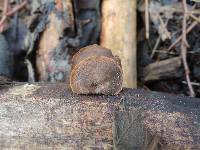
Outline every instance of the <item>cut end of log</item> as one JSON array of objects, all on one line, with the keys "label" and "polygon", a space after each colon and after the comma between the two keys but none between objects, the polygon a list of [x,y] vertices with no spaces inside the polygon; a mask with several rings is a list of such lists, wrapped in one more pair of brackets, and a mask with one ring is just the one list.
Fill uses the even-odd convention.
[{"label": "cut end of log", "polygon": [[104,48],[97,45],[92,45],[82,49],[74,56],[72,61],[73,63],[70,79],[70,83],[72,91],[79,94],[97,94],[114,95],[118,94],[122,89],[123,75],[119,60],[114,57],[109,49]]},{"label": "cut end of log", "polygon": [[83,48],[82,48],[73,56],[72,61],[72,67],[73,69],[75,65],[79,63],[83,60],[92,56],[100,56],[113,57],[112,52],[108,49],[100,46],[96,44],[92,44],[94,45],[87,46]]}]

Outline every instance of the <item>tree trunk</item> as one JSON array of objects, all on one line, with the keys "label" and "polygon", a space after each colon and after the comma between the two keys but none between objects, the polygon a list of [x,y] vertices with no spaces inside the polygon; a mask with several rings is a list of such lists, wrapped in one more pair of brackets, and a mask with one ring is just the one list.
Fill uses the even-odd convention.
[{"label": "tree trunk", "polygon": [[137,85],[136,62],[136,8],[136,0],[103,0],[102,7],[102,29],[100,41],[101,45],[112,50],[114,54],[118,55],[120,57],[124,74],[124,87],[135,88]]},{"label": "tree trunk", "polygon": [[156,149],[160,147],[163,149],[200,149],[200,100],[193,98],[176,96],[154,92],[149,92],[141,90],[124,89],[118,96],[88,95],[79,95],[72,93],[65,84],[24,84],[20,83],[10,88],[0,90],[0,149],[88,149]]}]

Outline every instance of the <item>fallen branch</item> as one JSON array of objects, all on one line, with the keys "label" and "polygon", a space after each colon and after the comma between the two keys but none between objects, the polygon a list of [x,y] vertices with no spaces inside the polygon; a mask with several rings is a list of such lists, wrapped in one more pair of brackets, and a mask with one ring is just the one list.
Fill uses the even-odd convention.
[{"label": "fallen branch", "polygon": [[184,65],[186,79],[190,93],[191,98],[192,97],[195,97],[195,93],[191,84],[190,78],[189,74],[190,76],[190,72],[187,62],[187,47],[186,47],[188,44],[186,37],[186,32],[187,16],[187,7],[186,0],[183,0],[184,12],[185,12],[183,18],[182,31],[182,35],[181,50],[181,55],[183,63],[183,67]]},{"label": "fallen branch", "polygon": [[149,1],[147,0],[145,0],[145,33],[146,39],[149,39]]},{"label": "fallen branch", "polygon": [[26,0],[20,4],[16,6],[12,9],[10,7],[10,0],[4,0],[4,5],[3,16],[1,20],[0,21],[0,32],[3,32],[7,27],[7,22],[6,22],[8,18],[9,17],[13,15],[18,11],[25,7],[27,4],[28,3],[27,0]]},{"label": "fallen branch", "polygon": [[152,81],[163,79],[176,78],[181,76],[182,75],[179,70],[181,66],[181,58],[179,57],[174,57],[164,60],[155,62],[150,64],[145,67],[144,67],[142,76],[143,76],[142,80],[146,82],[154,80]]},{"label": "fallen branch", "polygon": [[[169,51],[177,44],[182,40],[182,35],[178,37],[175,42],[171,44],[169,48],[167,50]],[[192,32],[192,30],[198,23],[198,21],[193,22],[186,30],[187,35],[191,30]],[[198,18],[199,20],[200,18],[200,17]]]}]

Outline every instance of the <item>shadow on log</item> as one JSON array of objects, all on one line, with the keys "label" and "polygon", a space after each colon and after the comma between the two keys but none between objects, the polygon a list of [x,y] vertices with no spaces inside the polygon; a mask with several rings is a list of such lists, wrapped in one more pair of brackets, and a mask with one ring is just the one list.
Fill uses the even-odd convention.
[{"label": "shadow on log", "polygon": [[38,84],[32,85],[20,83],[8,89],[4,89],[0,91],[0,145],[1,149],[62,149],[66,148],[73,149],[150,149],[200,149],[200,99],[170,95],[156,92],[149,92],[141,90],[124,89],[118,96],[88,95],[76,95],[69,90],[65,84]]}]

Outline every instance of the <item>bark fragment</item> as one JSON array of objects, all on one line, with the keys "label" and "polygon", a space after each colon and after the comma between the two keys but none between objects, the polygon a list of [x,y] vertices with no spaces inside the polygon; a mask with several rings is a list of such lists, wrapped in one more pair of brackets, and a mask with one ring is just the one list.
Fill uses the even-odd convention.
[{"label": "bark fragment", "polygon": [[174,78],[180,77],[182,75],[180,70],[181,64],[181,58],[179,57],[174,57],[169,59],[156,62],[150,64],[145,67],[143,71],[143,79],[145,82],[150,81],[163,79]]}]

